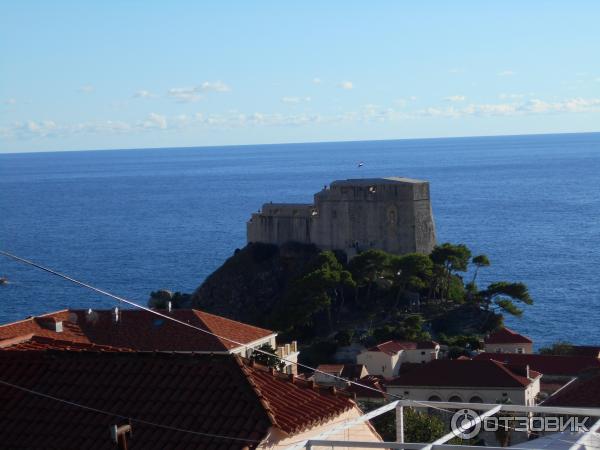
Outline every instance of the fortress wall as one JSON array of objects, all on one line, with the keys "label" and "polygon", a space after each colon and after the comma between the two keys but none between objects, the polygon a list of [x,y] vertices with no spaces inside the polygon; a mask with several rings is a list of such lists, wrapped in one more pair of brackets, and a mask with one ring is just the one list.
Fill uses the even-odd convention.
[{"label": "fortress wall", "polygon": [[398,254],[413,252],[429,253],[435,244],[435,231],[429,198],[429,183],[421,181],[397,178],[369,179],[337,181],[315,194],[314,205],[300,204],[264,204],[261,212],[253,215],[248,225],[248,242],[267,242],[279,244],[289,241],[312,243],[323,249],[338,249],[353,253],[356,249],[363,250],[375,248]]},{"label": "fortress wall", "polygon": [[310,243],[310,227],[313,205],[307,204],[264,204],[261,212],[253,214],[250,220],[247,224],[247,238],[248,242],[258,242],[280,244],[291,241],[305,243]]}]

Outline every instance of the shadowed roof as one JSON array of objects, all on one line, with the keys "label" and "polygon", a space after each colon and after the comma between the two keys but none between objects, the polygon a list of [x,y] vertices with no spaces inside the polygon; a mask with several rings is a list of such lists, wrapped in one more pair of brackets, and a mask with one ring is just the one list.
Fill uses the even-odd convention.
[{"label": "shadowed roof", "polygon": [[563,356],[535,354],[499,353],[482,353],[474,357],[475,360],[487,360],[492,359],[510,364],[523,365],[529,365],[530,368],[543,374],[559,376],[575,376],[589,368],[600,367],[600,362],[597,358],[580,356]]},{"label": "shadowed roof", "polygon": [[[533,381],[525,376],[525,367],[519,369],[493,360],[435,360],[421,365],[393,379],[388,385],[393,386],[435,386],[458,387],[489,387],[524,388]],[[539,373],[531,371],[529,375],[533,378],[539,377]]]},{"label": "shadowed roof", "polygon": [[[114,320],[113,310],[93,310],[90,314],[89,310],[64,310],[0,326],[0,346],[3,340],[26,335],[32,335],[76,342],[104,345],[148,351],[156,350],[175,351],[201,351],[224,352],[240,346],[226,339],[246,344],[271,336],[273,331],[253,326],[201,311],[192,309],[167,311],[161,310],[163,314],[221,336],[220,338],[211,335],[155,315],[148,311],[124,309],[119,311],[119,320]],[[63,331],[58,332],[47,325],[53,322],[62,322]]]},{"label": "shadowed roof", "polygon": [[521,343],[528,344],[532,343],[532,340],[527,337],[520,334],[508,328],[504,327],[492,333],[483,340],[487,344]]},{"label": "shadowed roof", "polygon": [[575,381],[553,395],[543,402],[543,406],[579,407],[591,407],[600,408],[600,369],[594,369],[581,374]]},{"label": "shadowed roof", "polygon": [[[83,405],[112,413],[108,415],[75,407],[0,384],[0,418],[3,448],[54,449],[113,449],[108,426],[125,424],[129,421],[112,414],[132,419],[133,435],[129,448],[146,450],[179,448],[208,449],[232,449],[255,448],[256,443],[265,438],[272,427],[292,435],[335,418],[356,405],[348,396],[331,390],[314,388],[314,384],[257,366],[249,365],[235,355],[209,355],[140,352],[4,351],[0,353],[0,379],[39,392]],[[171,427],[239,438],[240,442],[197,435],[140,423],[135,418]]]}]

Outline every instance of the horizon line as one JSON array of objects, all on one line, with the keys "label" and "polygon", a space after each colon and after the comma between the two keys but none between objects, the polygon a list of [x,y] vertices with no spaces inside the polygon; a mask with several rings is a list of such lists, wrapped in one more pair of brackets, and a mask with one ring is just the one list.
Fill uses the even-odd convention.
[{"label": "horizon line", "polygon": [[95,148],[64,150],[40,150],[26,151],[0,152],[0,156],[5,155],[25,154],[87,152],[129,151],[191,149],[224,148],[222,149],[258,146],[299,145],[316,144],[353,143],[360,143],[402,141],[420,141],[443,140],[478,138],[521,137],[574,135],[587,134],[600,134],[600,131],[556,132],[558,133],[531,133],[509,134],[475,135],[449,136],[427,137],[416,137],[389,139],[332,140],[312,141],[277,142],[265,143],[243,144],[204,145],[194,146],[180,146],[146,147],[110,148]]}]

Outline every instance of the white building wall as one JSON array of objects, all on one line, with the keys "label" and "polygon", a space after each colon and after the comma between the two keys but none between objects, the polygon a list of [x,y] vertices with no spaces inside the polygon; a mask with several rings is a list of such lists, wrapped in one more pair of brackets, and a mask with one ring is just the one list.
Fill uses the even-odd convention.
[{"label": "white building wall", "polygon": [[539,390],[539,379],[531,384],[527,389],[477,388],[451,387],[422,387],[400,386],[388,386],[387,391],[391,394],[400,395],[408,399],[426,401],[435,396],[439,397],[440,401],[448,402],[454,396],[459,397],[461,402],[470,402],[475,397],[479,397],[483,403],[489,403],[493,404],[504,399],[509,399],[513,404],[526,405],[532,405]]},{"label": "white building wall", "polygon": [[380,375],[387,378],[390,378],[398,375],[401,362],[401,355],[403,351],[393,355],[380,351],[366,351],[359,354],[356,359],[357,363],[365,365],[370,375]]},{"label": "white building wall", "polygon": [[401,357],[401,362],[416,363],[426,363],[438,358],[439,350],[439,345],[434,349],[425,349],[403,350]]},{"label": "white building wall", "polygon": [[484,351],[491,353],[517,353],[530,354],[533,352],[532,343],[520,343],[518,344],[484,344]]},{"label": "white building wall", "polygon": [[[293,444],[306,439],[315,438],[321,433],[327,431],[336,426],[338,426],[345,420],[357,418],[363,414],[357,406],[325,423],[298,434],[292,435],[287,435],[279,430],[273,429],[265,441],[258,446],[259,449],[282,449]],[[372,442],[382,442],[381,438],[368,421],[357,424],[350,428],[339,432],[327,437],[326,440],[338,440]],[[336,447],[335,450],[352,450],[345,447]],[[325,449],[330,450],[330,447],[312,447],[315,449]]]}]

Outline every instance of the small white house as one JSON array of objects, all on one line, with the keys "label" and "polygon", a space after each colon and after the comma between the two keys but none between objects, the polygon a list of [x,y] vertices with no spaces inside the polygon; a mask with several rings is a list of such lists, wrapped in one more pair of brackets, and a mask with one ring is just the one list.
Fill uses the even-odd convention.
[{"label": "small white house", "polygon": [[533,351],[533,341],[527,337],[520,334],[508,328],[504,327],[488,335],[484,340],[484,351],[491,353],[508,353],[531,354]]},{"label": "small white house", "polygon": [[541,374],[532,370],[527,366],[513,366],[492,360],[459,360],[437,360],[421,366],[417,366],[406,373],[402,374],[387,384],[388,393],[402,396],[411,400],[478,403],[488,403],[509,402],[516,404],[531,406],[535,405],[537,396],[540,391],[540,384]]},{"label": "small white house", "polygon": [[402,363],[426,363],[438,358],[440,347],[438,343],[434,341],[413,342],[405,341],[387,341],[365,350],[358,354],[356,360],[358,364],[362,364],[366,366],[370,375],[379,375],[385,378],[391,378],[399,374]]}]

